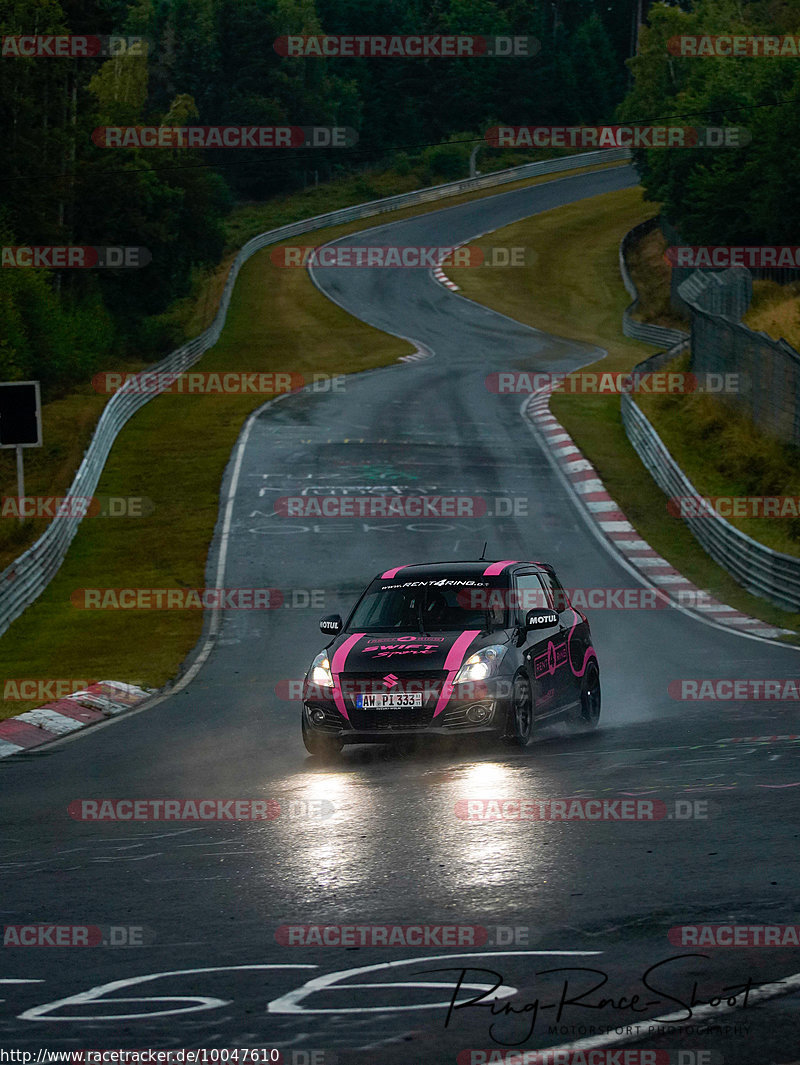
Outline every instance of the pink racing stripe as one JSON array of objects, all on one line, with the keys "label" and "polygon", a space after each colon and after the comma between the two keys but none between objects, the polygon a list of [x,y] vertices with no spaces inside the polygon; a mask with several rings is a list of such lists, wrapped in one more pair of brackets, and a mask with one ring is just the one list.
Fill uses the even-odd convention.
[{"label": "pink racing stripe", "polygon": [[390,569],[386,571],[381,575],[381,579],[390,579],[394,577],[401,569],[406,568],[405,564],[397,567]]},{"label": "pink racing stripe", "polygon": [[452,670],[457,671],[460,667],[463,661],[464,655],[469,646],[480,633],[480,630],[466,630],[454,642],[449,651],[444,664],[444,669],[448,671]]},{"label": "pink racing stripe", "polygon": [[338,684],[338,675],[344,668],[348,654],[353,645],[359,641],[365,634],[360,632],[350,636],[336,651],[331,662],[331,673],[334,683],[333,696],[335,704],[345,720],[349,721],[349,716],[347,712],[343,695]]},{"label": "pink racing stripe", "polygon": [[450,648],[443,667],[448,673],[442,688],[433,716],[434,718],[443,711],[452,693],[453,687],[453,680],[462,664],[466,651],[474,639],[480,634],[480,630],[467,630],[460,635]]},{"label": "pink racing stripe", "polygon": [[500,573],[507,567],[515,563],[518,560],[507,560],[494,563],[487,567],[483,575],[488,576],[498,575]]}]

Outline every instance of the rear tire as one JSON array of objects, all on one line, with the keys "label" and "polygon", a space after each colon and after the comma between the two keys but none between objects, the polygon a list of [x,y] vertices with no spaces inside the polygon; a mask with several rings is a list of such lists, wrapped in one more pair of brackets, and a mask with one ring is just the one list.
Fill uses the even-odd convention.
[{"label": "rear tire", "polygon": [[508,730],[505,738],[508,743],[520,747],[527,747],[533,742],[534,732],[534,710],[531,686],[527,676],[519,673],[514,679],[511,698],[511,704],[508,714]]},{"label": "rear tire", "polygon": [[302,736],[304,745],[309,754],[325,758],[332,758],[340,754],[344,744],[340,737],[327,735],[309,730],[303,717],[302,726]]}]

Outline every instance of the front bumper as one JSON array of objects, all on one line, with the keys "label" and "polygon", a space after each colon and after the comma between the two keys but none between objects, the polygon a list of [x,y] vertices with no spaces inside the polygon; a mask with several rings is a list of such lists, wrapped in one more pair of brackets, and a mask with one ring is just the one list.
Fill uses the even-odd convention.
[{"label": "front bumper", "polygon": [[[303,718],[305,727],[312,732],[338,738],[346,743],[365,742],[386,742],[394,737],[423,736],[437,736],[505,732],[508,706],[510,702],[511,677],[495,677],[481,683],[479,691],[472,690],[462,697],[454,692],[441,712],[434,716],[435,700],[426,700],[424,707],[395,710],[360,710],[347,704],[347,719],[342,715],[333,698],[321,697],[318,691],[303,701]],[[477,713],[478,707],[483,711],[483,717]]]}]

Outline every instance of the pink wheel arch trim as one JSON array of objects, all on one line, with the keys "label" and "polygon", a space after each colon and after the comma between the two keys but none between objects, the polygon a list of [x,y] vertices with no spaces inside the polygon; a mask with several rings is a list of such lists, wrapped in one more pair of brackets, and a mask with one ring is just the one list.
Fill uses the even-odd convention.
[{"label": "pink wheel arch trim", "polygon": [[454,678],[461,666],[468,648],[475,638],[480,634],[480,630],[467,630],[460,635],[450,648],[443,667],[447,672],[447,676],[442,687],[433,716],[435,718],[445,707],[452,693]]},{"label": "pink wheel arch trim", "polygon": [[590,645],[585,652],[583,662],[579,671],[573,666],[571,650],[571,640],[574,632],[579,622],[579,618],[586,619],[573,609],[575,615],[575,619],[567,638],[567,656],[569,665],[572,672],[575,677],[579,678],[583,677],[590,661],[597,658],[594,648]]},{"label": "pink wheel arch trim", "polygon": [[344,718],[349,722],[349,717],[345,704],[344,698],[339,685],[339,674],[344,668],[348,654],[353,645],[363,637],[365,633],[357,633],[350,636],[334,653],[331,663],[331,673],[334,685],[333,694],[335,705]]}]

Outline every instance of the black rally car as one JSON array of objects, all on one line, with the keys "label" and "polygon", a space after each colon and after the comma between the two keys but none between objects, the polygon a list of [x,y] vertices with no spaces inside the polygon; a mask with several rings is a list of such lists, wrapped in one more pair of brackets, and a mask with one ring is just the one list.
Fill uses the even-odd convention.
[{"label": "black rally car", "polygon": [[552,567],[540,562],[486,560],[398,566],[383,572],[368,585],[345,623],[338,614],[322,618],[319,628],[332,640],[314,659],[305,678],[303,690],[302,736],[309,753],[335,753],[346,743],[385,742],[412,734],[492,733],[524,747],[532,741],[535,723],[566,718],[579,727],[590,729],[598,724],[601,702],[599,669],[586,616],[573,608]]}]

